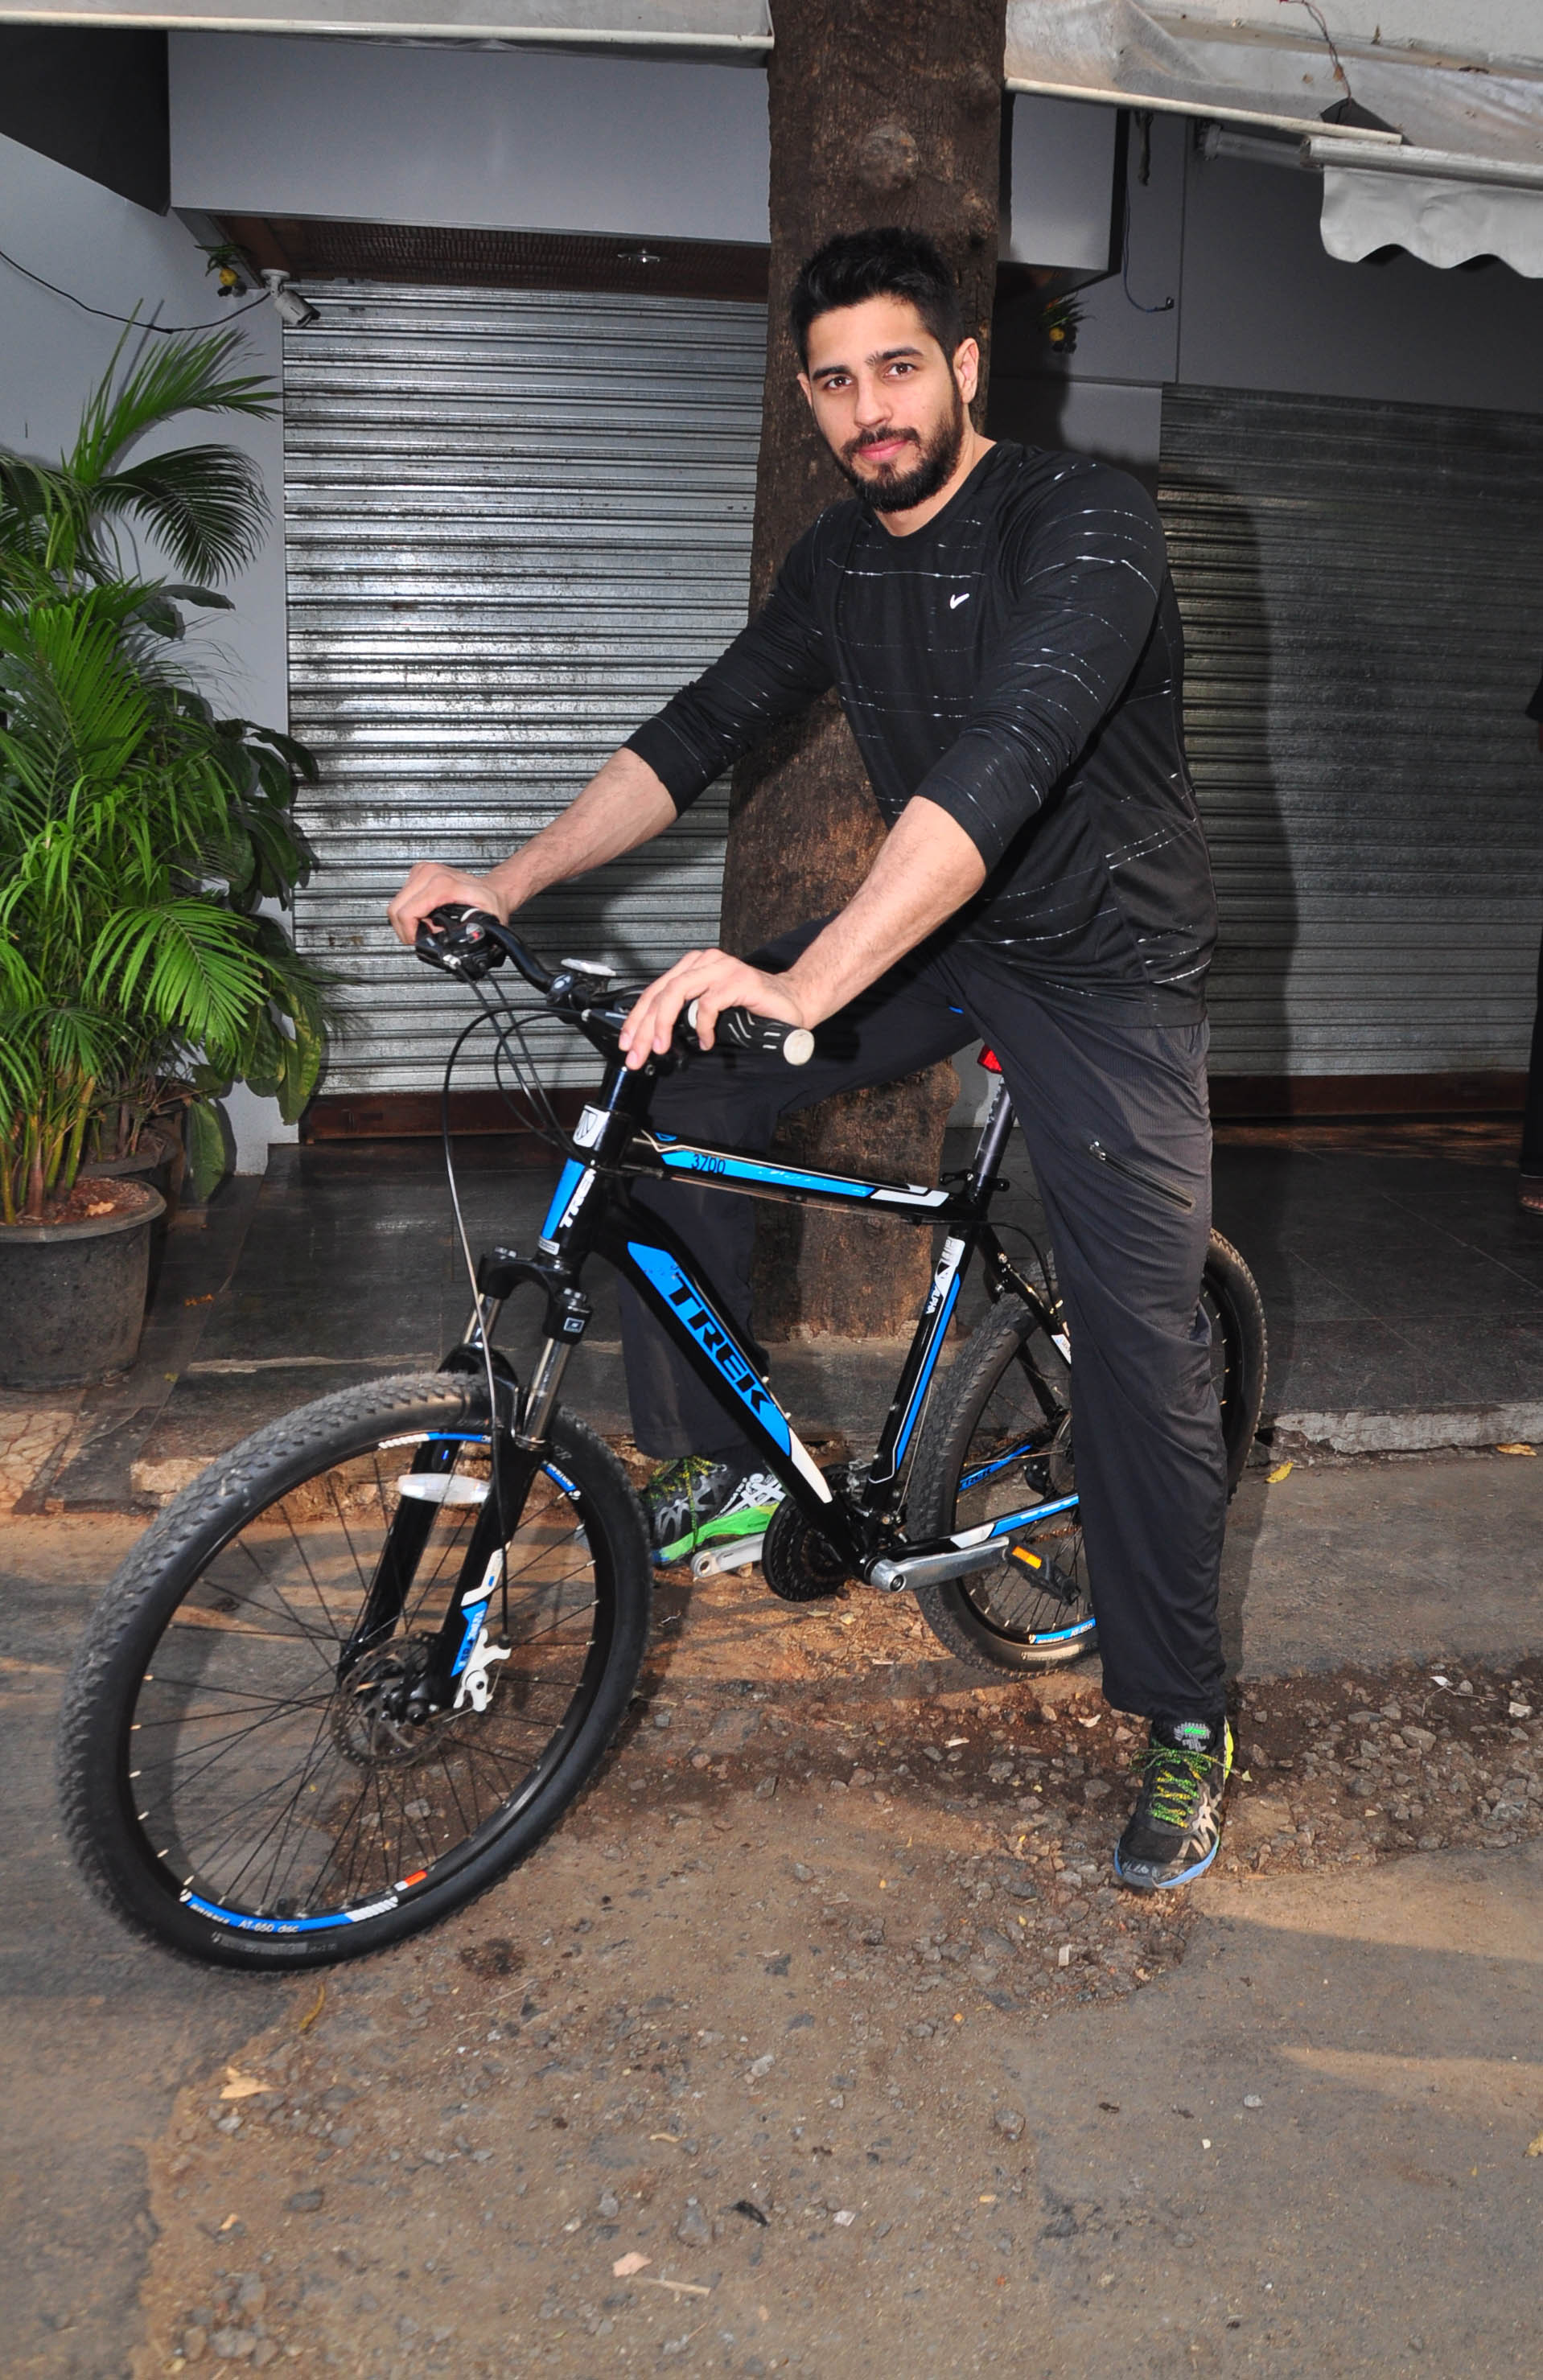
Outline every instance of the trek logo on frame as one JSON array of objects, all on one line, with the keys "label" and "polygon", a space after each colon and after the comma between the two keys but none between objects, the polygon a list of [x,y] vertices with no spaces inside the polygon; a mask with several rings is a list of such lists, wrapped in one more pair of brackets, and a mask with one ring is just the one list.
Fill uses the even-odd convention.
[{"label": "trek logo on frame", "polygon": [[777,1443],[786,1449],[788,1440],[785,1418],[756,1373],[748,1367],[739,1351],[675,1261],[663,1250],[629,1241],[628,1251],[650,1280],[673,1306],[701,1348]]}]

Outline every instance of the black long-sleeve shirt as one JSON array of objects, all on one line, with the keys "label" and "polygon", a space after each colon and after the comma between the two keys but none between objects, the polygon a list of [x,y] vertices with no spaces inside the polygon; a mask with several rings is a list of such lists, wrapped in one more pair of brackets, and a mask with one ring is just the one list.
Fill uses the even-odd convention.
[{"label": "black long-sleeve shirt", "polygon": [[1209,864],[1183,747],[1183,639],[1160,520],[1147,493],[1124,474],[1086,458],[997,443],[944,509],[919,532],[895,537],[857,499],[827,510],[793,548],[766,604],[719,661],[627,740],[663,783],[679,811],[767,731],[835,685],[887,824],[918,794],[945,810],[975,843],[988,869],[986,884],[942,931],[1061,997],[1119,1002],[1162,1021],[1197,1014],[1217,926]]}]

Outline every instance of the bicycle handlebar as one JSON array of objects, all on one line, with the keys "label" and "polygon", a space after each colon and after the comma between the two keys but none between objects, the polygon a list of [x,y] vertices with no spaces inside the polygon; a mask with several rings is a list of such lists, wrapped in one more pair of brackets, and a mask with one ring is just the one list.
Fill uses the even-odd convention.
[{"label": "bicycle handlebar", "polygon": [[[715,1042],[772,1055],[781,1055],[787,1064],[803,1065],[814,1052],[814,1036],[809,1029],[758,1014],[741,1006],[731,1006],[719,1012],[713,1029]],[[685,1022],[695,1041],[698,1003],[694,999],[685,1011]]]},{"label": "bicycle handlebar", "polygon": [[479,980],[509,957],[530,986],[544,994],[550,990],[553,977],[498,917],[458,902],[438,905],[418,923],[414,943],[415,954],[423,962],[468,980]]},{"label": "bicycle handlebar", "polygon": [[[479,981],[507,957],[526,981],[555,1008],[572,1007],[584,987],[584,974],[570,962],[558,972],[546,967],[512,930],[495,917],[458,902],[438,905],[418,925],[414,947],[419,959],[465,980]],[[720,1012],[713,1029],[716,1043],[782,1058],[791,1066],[806,1063],[814,1051],[814,1038],[810,1030],[734,1005]],[[702,1048],[694,1029],[698,1003],[693,1000],[676,1028],[677,1046],[693,1050]],[[588,1007],[596,1021],[621,1026],[624,1013],[601,1011],[592,1001]]]}]

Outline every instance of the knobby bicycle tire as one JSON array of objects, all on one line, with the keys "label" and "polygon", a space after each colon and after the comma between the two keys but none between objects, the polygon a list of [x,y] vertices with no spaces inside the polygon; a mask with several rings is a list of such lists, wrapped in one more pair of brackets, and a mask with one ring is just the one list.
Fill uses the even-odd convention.
[{"label": "knobby bicycle tire", "polygon": [[[535,1848],[593,1776],[627,1707],[646,1648],[653,1577],[642,1515],[615,1456],[583,1422],[561,1414],[518,1513],[507,1512],[507,1608],[489,1606],[484,1703],[408,1724],[403,1698],[445,1609],[491,1477],[487,1391],[477,1378],[443,1374],[395,1378],[326,1396],[257,1433],[215,1463],[160,1515],[105,1591],[69,1672],[59,1731],[59,1780],[67,1833],[88,1883],[131,1929],[204,1962],[261,1972],[324,1965],[371,1951],[434,1923],[483,1891]],[[421,1536],[391,1637],[341,1661],[404,1491],[414,1500],[409,1539]],[[424,1445],[431,1443],[433,1481],[403,1488]]]},{"label": "knobby bicycle tire", "polygon": [[[942,1535],[1013,1509],[1027,1485],[1053,1503],[1075,1488],[1071,1372],[1038,1315],[1018,1297],[1003,1297],[982,1321],[936,1393],[916,1457],[907,1500],[907,1533],[917,1537]],[[1075,1512],[1052,1514],[1027,1540],[1042,1558],[1045,1585],[1005,1559],[992,1568],[917,1590],[917,1604],[932,1631],[951,1652],[977,1668],[1042,1671],[1066,1666],[1093,1651],[1098,1636],[1085,1547]],[[1268,1362],[1263,1308],[1248,1267],[1229,1242],[1211,1232],[1201,1297],[1211,1325],[1213,1373],[1221,1408],[1230,1495],[1236,1490],[1259,1419]]]}]

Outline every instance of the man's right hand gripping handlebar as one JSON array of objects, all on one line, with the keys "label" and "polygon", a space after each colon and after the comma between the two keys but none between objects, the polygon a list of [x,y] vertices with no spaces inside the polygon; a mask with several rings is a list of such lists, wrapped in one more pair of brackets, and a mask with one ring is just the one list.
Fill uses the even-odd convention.
[{"label": "man's right hand gripping handlebar", "polygon": [[[565,965],[556,972],[546,967],[501,918],[488,910],[459,901],[445,901],[418,919],[413,940],[417,954],[426,963],[465,979],[478,980],[508,957],[522,976],[559,1011],[582,1005],[594,1022],[615,1026],[619,1047],[634,1069],[665,1051],[655,1047],[659,1017],[667,1006],[674,1012],[665,1050],[694,1050],[711,1047],[715,1039],[726,1047],[781,1057],[789,1064],[803,1065],[813,1053],[813,1033],[796,1022],[735,1003],[720,1006],[711,1025],[699,1031],[698,996],[684,1001],[672,978],[704,960],[716,959],[775,991],[775,982],[718,953],[695,953],[650,987],[625,1012],[618,1002],[597,1014],[597,987]],[[668,982],[674,996],[666,1002],[656,1002],[654,996]],[[651,1018],[648,1038],[635,1026],[645,1013]]]},{"label": "man's right hand gripping handlebar", "polygon": [[636,999],[620,1034],[619,1046],[626,1065],[633,1070],[683,1044],[710,1050],[720,1040],[724,1046],[781,1055],[788,1063],[802,1064],[813,1054],[814,1041],[794,999],[778,977],[767,974],[721,950],[714,948],[688,952]]}]

